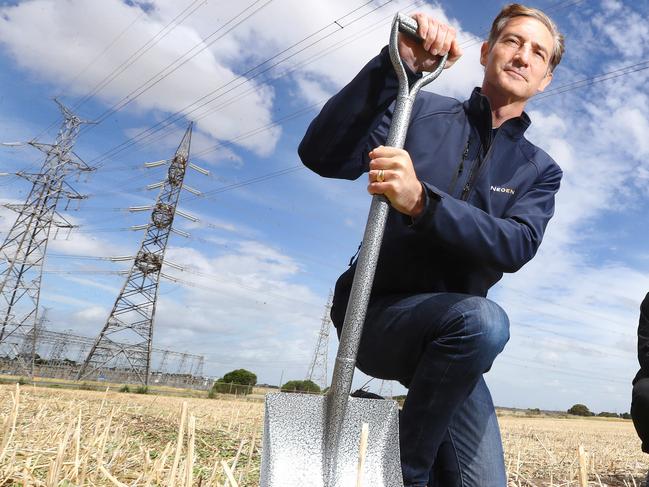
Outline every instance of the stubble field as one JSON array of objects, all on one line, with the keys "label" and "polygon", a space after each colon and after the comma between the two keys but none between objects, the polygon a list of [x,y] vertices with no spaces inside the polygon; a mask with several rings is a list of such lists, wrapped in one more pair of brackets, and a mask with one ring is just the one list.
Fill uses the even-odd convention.
[{"label": "stubble field", "polygon": [[[171,397],[167,396],[57,389],[26,386],[0,385],[0,486],[188,486],[250,487],[258,485],[263,411],[263,403],[257,401]],[[630,421],[593,419],[534,417],[504,413],[500,417],[510,486],[641,486],[649,461],[640,451],[639,443]],[[587,485],[580,477],[580,471],[588,474]],[[582,455],[577,454],[581,444],[584,450]]]}]

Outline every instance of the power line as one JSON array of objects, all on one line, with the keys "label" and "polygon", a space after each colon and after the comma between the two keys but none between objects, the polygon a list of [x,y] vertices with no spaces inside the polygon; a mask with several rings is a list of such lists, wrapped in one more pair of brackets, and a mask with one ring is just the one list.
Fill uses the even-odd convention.
[{"label": "power line", "polygon": [[113,39],[106,47],[89,62],[62,88],[58,96],[63,96],[65,91],[84,74],[116,44],[146,13],[144,10],[140,10],[139,14],[121,31]]},{"label": "power line", "polygon": [[139,48],[121,64],[104,78],[88,93],[73,107],[77,108],[84,104],[121,74],[164,38],[178,26],[205,4],[208,0],[194,0],[178,14],[149,40]]},{"label": "power line", "polygon": [[606,81],[637,72],[649,69],[649,60],[640,62],[591,77],[568,83],[552,89],[548,90],[533,97],[534,100],[540,100],[552,96],[560,94],[577,89],[587,87],[600,82]]},{"label": "power line", "polygon": [[[315,62],[325,56],[347,45],[371,34],[376,30],[384,26],[384,22],[389,21],[393,18],[393,13],[374,23],[374,27],[366,28],[363,33],[359,34],[355,33],[328,47],[308,59],[273,77],[271,80],[275,81],[284,77],[306,66]],[[171,120],[171,122],[163,127],[155,130],[150,134],[145,134],[143,138],[148,139],[145,143],[139,144],[136,150],[140,150],[158,141],[163,140],[174,130],[173,127],[166,129],[176,120]],[[249,94],[257,92],[257,88],[254,86],[241,93],[236,95],[221,104],[211,108],[199,115],[192,118],[196,122],[217,111],[228,106]],[[234,139],[242,140],[256,134],[248,133]],[[114,153],[111,157],[133,146],[135,144],[130,144]],[[241,85],[237,85],[218,96],[218,98],[229,93]],[[151,138],[152,134],[163,131],[156,138]],[[340,28],[340,19],[350,15],[348,14],[335,21]],[[281,61],[283,62],[298,54],[297,52]],[[275,127],[278,123],[270,123],[269,129]],[[423,0],[418,0],[412,3],[408,7],[419,3]],[[197,109],[207,106],[208,102],[200,105]],[[286,117],[286,119],[297,115],[297,112]],[[223,142],[222,145],[227,145],[229,142]],[[325,36],[317,42],[325,40]],[[278,63],[271,67],[277,67]],[[135,136],[138,137],[142,132]],[[361,18],[352,21],[355,22]],[[346,27],[352,23],[343,26]],[[153,125],[152,129],[157,127]],[[234,141],[233,138],[229,143]]]},{"label": "power line", "polygon": [[518,367],[535,370],[540,370],[548,372],[554,372],[559,374],[563,377],[572,377],[580,379],[579,382],[587,381],[604,382],[619,384],[623,384],[629,386],[631,379],[626,380],[617,378],[612,378],[595,374],[580,373],[569,370],[565,370],[561,371],[556,369],[549,368],[543,365],[528,362],[520,363],[507,358],[508,357],[503,357],[496,360],[495,364],[512,365]]},{"label": "power line", "polygon": [[[214,43],[222,38],[275,0],[267,0],[264,4],[257,8],[240,22],[229,28],[219,36],[206,43],[204,42],[217,34],[262,0],[256,0],[220,27],[180,56],[175,60],[128,94],[99,116],[97,122],[101,123],[109,117],[126,106],[175,72],[199,54],[210,47]],[[198,47],[201,48],[187,58],[186,56]]]},{"label": "power line", "polygon": [[[373,9],[343,26],[335,21],[319,29],[260,63],[249,69],[240,75],[233,77],[229,81],[190,104],[171,114],[160,122],[128,139],[120,144],[98,156],[92,162],[100,163],[114,156],[130,147],[139,141],[149,137],[169,125],[194,112],[235,89],[251,81],[289,59],[327,38],[346,27],[356,22],[393,1],[388,0]],[[330,33],[280,60],[253,74],[250,78],[245,78],[263,66],[268,64],[293,49],[321,33],[334,25],[337,30]],[[238,81],[241,82],[223,93],[216,93]],[[410,5],[419,3],[423,0],[417,0]]]},{"label": "power line", "polygon": [[[552,330],[543,327],[537,324],[534,325],[518,321],[511,324],[518,326],[542,332],[542,333],[556,336],[572,342],[576,342],[583,349],[600,354],[611,355],[621,358],[629,358],[628,355],[613,351],[613,347],[608,347],[582,338],[578,338]],[[556,339],[553,343],[557,343]],[[538,342],[534,344],[538,346]]]}]

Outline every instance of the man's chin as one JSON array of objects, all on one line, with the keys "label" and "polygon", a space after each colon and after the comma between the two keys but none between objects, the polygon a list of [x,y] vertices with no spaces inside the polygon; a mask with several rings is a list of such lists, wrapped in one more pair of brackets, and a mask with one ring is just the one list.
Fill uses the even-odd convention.
[{"label": "man's chin", "polygon": [[498,88],[505,97],[519,100],[524,99],[528,99],[532,96],[529,93],[527,82],[523,80],[515,79],[509,78],[511,79],[504,80],[499,84]]}]

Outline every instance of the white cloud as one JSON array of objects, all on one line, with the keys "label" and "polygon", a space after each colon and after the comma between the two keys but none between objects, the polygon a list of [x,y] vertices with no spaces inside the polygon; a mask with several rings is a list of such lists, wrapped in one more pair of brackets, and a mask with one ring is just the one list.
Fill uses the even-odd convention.
[{"label": "white cloud", "polygon": [[[80,0],[36,0],[2,8],[0,12],[0,41],[21,67],[76,96],[84,95],[94,89],[136,50],[156,36],[171,19],[157,14],[166,10],[154,10],[143,16],[127,31],[115,46],[98,59],[97,55],[138,15],[138,10],[118,0],[110,0],[91,5]],[[235,65],[227,66],[217,60],[213,52],[208,49],[198,54],[178,70],[164,79],[136,99],[134,107],[142,110],[183,111],[189,119],[201,119],[201,130],[218,139],[230,140],[251,128],[268,124],[271,120],[270,110],[273,103],[274,91],[271,87],[252,82],[246,84],[246,88],[255,88],[248,95],[209,114],[205,108],[192,113],[185,107],[211,92],[228,80],[236,78]],[[150,78],[201,41],[201,34],[192,24],[193,17],[172,30],[135,62],[128,66],[127,76],[118,75],[97,93],[105,103],[114,103],[127,96]],[[272,151],[281,132],[279,127],[242,140],[238,144],[266,156]],[[91,68],[78,78],[73,77],[91,63]],[[224,100],[230,100],[241,91],[243,87],[232,92]],[[202,16],[216,13],[211,9],[201,11]],[[64,25],[74,25],[75,29],[59,28]]]},{"label": "white cloud", "polygon": [[295,365],[296,370],[306,369],[313,346],[313,333],[319,325],[324,300],[305,286],[294,282],[300,268],[292,258],[262,243],[245,241],[239,243],[233,242],[234,250],[212,258],[194,249],[170,247],[168,251],[169,259],[186,267],[188,272],[169,271],[182,281],[184,288],[180,297],[174,293],[160,298],[157,315],[156,332],[157,346],[178,348],[189,347],[207,356],[216,366],[224,362],[232,365],[253,363],[260,367],[278,361]]}]

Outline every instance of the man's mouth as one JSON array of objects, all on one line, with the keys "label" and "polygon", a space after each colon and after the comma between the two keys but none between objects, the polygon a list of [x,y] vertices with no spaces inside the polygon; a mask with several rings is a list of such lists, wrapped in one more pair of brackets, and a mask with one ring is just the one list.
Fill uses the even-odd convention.
[{"label": "man's mouth", "polygon": [[518,71],[514,69],[510,68],[505,68],[505,71],[509,73],[522,80],[527,81],[527,78],[522,74]]}]

